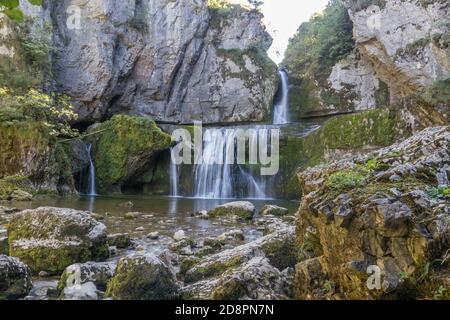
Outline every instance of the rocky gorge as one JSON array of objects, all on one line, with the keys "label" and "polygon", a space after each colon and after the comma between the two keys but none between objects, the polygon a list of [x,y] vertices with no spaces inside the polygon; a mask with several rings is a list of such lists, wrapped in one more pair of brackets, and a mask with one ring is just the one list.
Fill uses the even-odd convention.
[{"label": "rocky gorge", "polygon": [[[19,1],[25,18],[21,22],[0,13],[0,299],[127,300],[183,299],[232,300],[242,299],[261,300],[450,299],[450,196],[449,17],[450,5],[445,1],[331,1],[323,13],[302,24],[290,43],[281,66],[290,79],[288,89],[278,80],[277,65],[266,55],[272,41],[258,10],[222,1],[190,0],[171,1],[165,0],[89,1]],[[205,133],[214,128],[233,130],[255,128],[257,133],[280,128],[280,173],[267,179],[259,176],[259,165],[248,164],[227,169],[171,164],[171,150],[178,142],[170,134],[177,128],[193,131],[193,121],[203,121]],[[216,190],[230,188],[231,198],[199,193],[195,185],[208,180],[213,174]],[[289,120],[271,123],[275,108],[289,88]],[[231,134],[223,147],[224,157],[236,137]],[[216,141],[205,139],[204,146],[214,145]]]}]

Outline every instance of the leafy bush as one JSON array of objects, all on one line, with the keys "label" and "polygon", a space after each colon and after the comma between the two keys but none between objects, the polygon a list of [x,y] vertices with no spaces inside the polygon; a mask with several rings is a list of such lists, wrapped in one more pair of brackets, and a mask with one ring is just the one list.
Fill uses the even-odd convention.
[{"label": "leafy bush", "polygon": [[437,187],[430,187],[427,191],[428,195],[433,198],[436,199],[450,199],[450,187],[448,186],[439,186]]},{"label": "leafy bush", "polygon": [[0,87],[0,122],[8,122],[32,120],[36,121],[40,121],[46,124],[49,128],[52,136],[73,137],[77,135],[77,131],[71,129],[69,122],[76,119],[77,115],[73,111],[67,97],[55,95],[50,95],[32,88],[26,94],[16,93],[9,89]]},{"label": "leafy bush", "polygon": [[[19,9],[20,1],[18,0],[0,0],[0,13],[2,13],[9,17],[11,19],[17,21],[23,21],[24,17],[24,16],[23,12]],[[33,5],[42,5],[42,0],[28,0],[29,3]]]},{"label": "leafy bush", "polygon": [[357,169],[346,169],[348,170],[339,171],[330,175],[327,182],[327,186],[332,189],[338,190],[342,190],[361,186],[367,177],[367,172],[362,171]]}]

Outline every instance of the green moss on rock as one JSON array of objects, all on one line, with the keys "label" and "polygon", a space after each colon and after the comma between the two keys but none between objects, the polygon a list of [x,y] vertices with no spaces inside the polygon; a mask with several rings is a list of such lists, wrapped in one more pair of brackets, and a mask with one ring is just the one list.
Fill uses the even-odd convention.
[{"label": "green moss on rock", "polygon": [[95,131],[100,133],[95,137],[93,155],[96,171],[98,187],[101,192],[106,192],[114,190],[119,191],[123,184],[134,178],[144,174],[149,168],[154,157],[161,151],[169,147],[172,142],[171,137],[160,130],[157,126],[155,122],[147,118],[121,115],[116,115],[111,119],[95,127]]}]

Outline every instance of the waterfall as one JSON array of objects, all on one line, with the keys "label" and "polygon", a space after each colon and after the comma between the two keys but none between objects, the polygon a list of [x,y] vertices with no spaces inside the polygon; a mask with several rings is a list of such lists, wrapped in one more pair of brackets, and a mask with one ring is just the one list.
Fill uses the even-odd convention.
[{"label": "waterfall", "polygon": [[281,82],[281,98],[276,104],[274,109],[273,124],[278,125],[287,124],[289,120],[288,110],[289,108],[289,87],[288,76],[285,71],[281,69],[278,72],[280,76]]},{"label": "waterfall", "polygon": [[174,160],[174,149],[171,149],[170,169],[170,182],[171,196],[176,197],[178,197],[178,168]]},{"label": "waterfall", "polygon": [[87,151],[89,158],[89,173],[87,191],[87,195],[92,196],[97,196],[96,192],[95,175],[95,169],[91,154],[92,150],[92,144],[87,144],[86,149],[87,147]]},{"label": "waterfall", "polygon": [[[222,199],[243,198],[266,198],[264,189],[256,179],[237,163],[236,154],[236,139],[242,136],[243,131],[238,128],[223,128],[219,129],[206,129],[203,134],[203,155],[197,155],[203,159],[197,158],[194,170],[194,196],[200,198]],[[257,128],[259,129],[249,131],[248,142],[249,146],[256,146],[259,134],[268,134],[268,130],[264,128]],[[255,152],[257,150],[248,150],[248,153]]]}]

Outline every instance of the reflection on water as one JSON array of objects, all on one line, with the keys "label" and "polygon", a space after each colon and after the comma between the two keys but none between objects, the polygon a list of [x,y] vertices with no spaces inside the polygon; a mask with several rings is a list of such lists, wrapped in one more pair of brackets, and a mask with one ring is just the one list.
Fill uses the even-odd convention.
[{"label": "reflection on water", "polygon": [[[74,209],[93,212],[102,215],[110,233],[123,232],[129,232],[144,236],[146,232],[157,231],[164,235],[171,236],[176,231],[182,229],[198,236],[207,236],[225,231],[224,226],[217,225],[212,221],[193,218],[190,213],[211,209],[218,205],[233,201],[228,199],[200,199],[177,197],[155,196],[100,196],[92,197],[84,196],[77,198],[47,197],[39,198],[30,202],[14,202],[10,205],[20,209],[30,209],[42,206],[49,206]],[[258,210],[267,204],[275,204],[288,208],[293,214],[298,207],[298,203],[289,201],[265,200],[250,200]],[[140,213],[135,219],[125,219],[125,214],[129,212],[138,212]],[[249,226],[237,223],[235,227],[245,229]],[[143,227],[142,232],[135,229]]]}]

